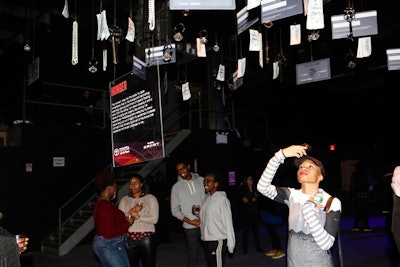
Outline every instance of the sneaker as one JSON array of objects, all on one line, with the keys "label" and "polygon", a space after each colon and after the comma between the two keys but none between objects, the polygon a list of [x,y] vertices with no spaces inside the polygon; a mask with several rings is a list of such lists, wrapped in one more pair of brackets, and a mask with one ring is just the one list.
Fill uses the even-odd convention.
[{"label": "sneaker", "polygon": [[277,252],[277,250],[275,249],[273,249],[265,253],[266,256],[274,256]]},{"label": "sneaker", "polygon": [[364,227],[363,232],[370,232],[373,230],[370,228],[365,228]]},{"label": "sneaker", "polygon": [[359,228],[354,227],[353,229],[352,227],[352,231],[359,231]]},{"label": "sneaker", "polygon": [[285,253],[281,250],[277,250],[275,254],[276,255],[274,255],[270,258],[274,259],[278,259],[281,258],[285,256]]}]

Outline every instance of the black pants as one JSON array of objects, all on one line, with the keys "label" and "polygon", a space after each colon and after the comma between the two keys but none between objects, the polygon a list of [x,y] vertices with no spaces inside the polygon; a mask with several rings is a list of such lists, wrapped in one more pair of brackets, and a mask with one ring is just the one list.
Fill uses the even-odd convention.
[{"label": "black pants", "polygon": [[197,265],[198,257],[201,250],[205,251],[204,250],[203,247],[203,243],[200,238],[201,236],[200,228],[195,228],[191,229],[184,229],[185,237],[188,250],[188,267],[193,267]]},{"label": "black pants", "polygon": [[204,241],[205,252],[206,256],[207,266],[210,267],[224,267],[226,266],[225,261],[227,253],[227,240],[219,240],[217,241]]},{"label": "black pants", "polygon": [[253,239],[255,244],[256,250],[261,250],[261,247],[259,235],[259,222],[255,216],[251,217],[248,217],[243,219],[243,234],[242,238],[243,246],[243,252],[247,254],[248,246],[248,242],[250,233],[250,229],[253,235]]},{"label": "black pants", "polygon": [[151,236],[145,237],[140,240],[136,240],[128,239],[128,251],[130,266],[133,267],[140,267],[140,260],[144,267],[155,267],[156,258],[157,242],[155,233]]},{"label": "black pants", "polygon": [[267,230],[270,236],[272,245],[272,249],[282,250],[282,248],[279,235],[276,228],[277,226],[278,225],[273,225],[269,224],[271,225],[266,225]]}]

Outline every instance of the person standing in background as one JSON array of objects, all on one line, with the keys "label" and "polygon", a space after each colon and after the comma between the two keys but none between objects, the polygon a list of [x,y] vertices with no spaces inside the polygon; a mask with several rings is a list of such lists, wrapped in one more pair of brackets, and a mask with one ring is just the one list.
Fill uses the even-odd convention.
[{"label": "person standing in background", "polygon": [[253,176],[246,176],[243,181],[240,192],[241,192],[241,218],[243,229],[242,243],[243,249],[243,253],[246,254],[248,253],[248,242],[250,231],[251,229],[256,250],[258,252],[265,252],[261,247],[259,235],[260,216],[260,212],[258,204],[259,193],[257,191],[253,183]]},{"label": "person standing in background", "polygon": [[213,173],[210,173],[204,176],[204,189],[207,195],[200,209],[199,213],[201,233],[201,238],[204,242],[206,259],[208,267],[225,267],[226,265],[225,259],[226,259],[227,252],[234,254],[235,242],[235,233],[233,225],[232,215],[230,202],[227,197],[226,192],[222,191],[222,182],[220,177]]},{"label": "person standing in background", "polygon": [[285,254],[282,248],[280,237],[276,228],[281,225],[283,225],[283,221],[282,216],[278,210],[277,205],[283,205],[277,203],[270,199],[262,195],[259,200],[261,217],[264,225],[266,227],[271,240],[272,245],[272,249],[268,250],[265,254],[273,259],[279,259],[285,256]]},{"label": "person standing in background", "polygon": [[[133,174],[129,180],[129,194],[121,198],[118,206],[128,217],[131,216],[134,220],[127,232],[128,242],[128,251],[130,266],[133,267],[139,267],[141,261],[143,267],[156,267],[157,245],[155,226],[158,221],[159,215],[159,207],[157,199],[154,195],[143,192],[144,178],[138,174]],[[129,212],[132,208],[134,212]]]},{"label": "person standing in background", "polygon": [[96,229],[96,233],[92,245],[94,253],[98,258],[102,267],[129,267],[129,261],[126,249],[126,234],[130,225],[134,222],[134,218],[132,217],[134,210],[130,209],[127,213],[131,216],[126,217],[124,213],[116,207],[112,201],[116,197],[117,189],[115,174],[111,171],[106,170],[97,173],[95,179],[95,185],[99,193],[99,196],[94,206],[93,215]]},{"label": "person standing in background", "polygon": [[200,249],[204,251],[202,241],[201,243],[200,221],[198,217],[194,215],[192,209],[193,205],[202,205],[206,195],[204,191],[203,177],[196,173],[190,172],[190,165],[182,161],[181,161],[176,164],[176,168],[178,175],[177,182],[172,186],[171,193],[171,212],[173,216],[182,222],[182,224],[186,240],[188,251],[188,267],[192,267],[196,266]]},{"label": "person standing in background", "polygon": [[369,208],[370,204],[369,200],[370,192],[370,179],[368,170],[366,165],[364,161],[361,160],[356,163],[354,171],[351,176],[350,193],[351,191],[354,207],[354,222],[353,226],[352,231],[360,231],[369,232],[373,230],[369,226]]},{"label": "person standing in background", "polygon": [[[312,148],[307,144],[301,145],[294,145],[278,150],[269,161],[257,185],[258,191],[263,195],[277,202],[286,204],[289,208],[288,225],[288,230],[287,267],[334,267],[334,260],[330,251],[335,242],[339,228],[341,215],[341,201],[337,198],[332,196],[318,186],[325,176],[325,169],[321,161],[306,154]],[[297,169],[297,180],[301,187],[300,189],[272,185],[272,181],[280,165],[284,163],[285,159],[296,157],[294,162]]]}]

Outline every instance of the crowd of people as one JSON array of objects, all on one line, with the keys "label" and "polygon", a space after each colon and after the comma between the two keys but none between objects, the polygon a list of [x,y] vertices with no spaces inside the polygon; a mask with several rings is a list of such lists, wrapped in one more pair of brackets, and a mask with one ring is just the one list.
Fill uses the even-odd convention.
[{"label": "crowd of people", "polygon": [[[236,245],[235,226],[229,197],[224,187],[226,179],[217,172],[209,172],[203,176],[191,170],[190,164],[184,161],[180,161],[176,163],[177,180],[169,184],[164,173],[158,170],[151,183],[154,187],[144,191],[146,180],[140,174],[132,174],[129,180],[129,193],[120,200],[118,205],[113,203],[117,190],[115,176],[111,171],[101,171],[96,177],[96,184],[99,194],[93,213],[96,227],[96,234],[93,240],[93,250],[102,266],[156,267],[157,247],[160,242],[172,242],[169,235],[167,214],[181,222],[182,231],[186,240],[187,267],[199,266],[199,261],[205,261],[208,267],[227,266],[226,257],[234,256]],[[242,246],[243,254],[248,254],[249,237],[252,232],[255,250],[275,259],[286,257],[287,267],[318,266],[336,266],[332,250],[337,239],[342,213],[342,201],[319,186],[327,174],[323,162],[307,154],[311,151],[311,146],[305,144],[290,146],[279,150],[272,156],[256,184],[252,175],[245,176],[240,187],[240,220],[242,228]],[[393,215],[390,228],[393,234],[394,244],[400,247],[398,228],[400,209],[400,167],[396,167],[391,182],[393,201]],[[279,168],[289,157],[296,168],[296,179],[299,184],[298,188],[274,185],[274,178]],[[279,219],[275,222],[264,215],[276,212],[277,204],[288,208],[288,217]],[[266,251],[262,248],[259,230],[261,226],[266,226],[271,240],[271,248]],[[286,222],[288,230],[286,250],[282,246],[280,237],[275,227]],[[368,227],[364,220],[361,230]],[[26,249],[27,241],[21,241],[26,246],[20,252]],[[160,226],[162,219],[166,225]]]}]

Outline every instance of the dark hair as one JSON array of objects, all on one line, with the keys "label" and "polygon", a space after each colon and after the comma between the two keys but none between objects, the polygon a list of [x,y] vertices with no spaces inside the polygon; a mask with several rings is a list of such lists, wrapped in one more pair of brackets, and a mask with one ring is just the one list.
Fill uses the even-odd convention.
[{"label": "dark hair", "polygon": [[214,181],[219,183],[217,190],[218,191],[223,191],[224,189],[223,179],[221,178],[222,176],[216,172],[208,172],[205,176],[204,174],[204,179],[207,176],[212,176],[214,180]]},{"label": "dark hair", "polygon": [[133,173],[135,174],[130,175],[129,181],[131,178],[138,178],[141,182],[142,183],[144,184],[145,182],[144,177],[138,173]]},{"label": "dark hair", "polygon": [[299,158],[296,158],[294,161],[294,165],[298,168],[306,159],[310,160],[316,165],[320,168],[321,172],[321,174],[325,177],[326,172],[324,167],[321,161],[313,157],[306,155]]},{"label": "dark hair", "polygon": [[113,185],[116,181],[116,179],[115,175],[112,171],[108,170],[104,170],[97,173],[95,179],[95,186],[98,191],[101,192],[105,190],[107,186]]}]

